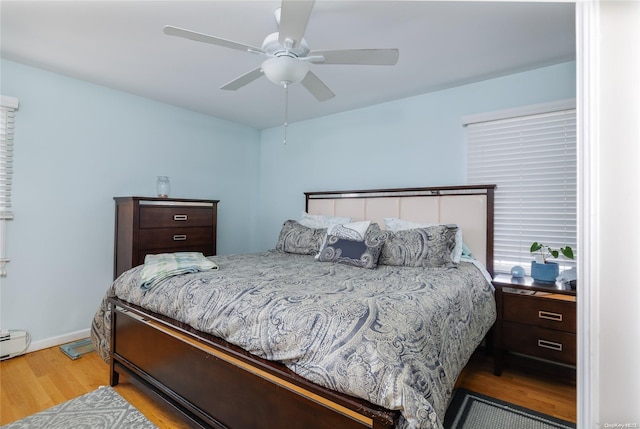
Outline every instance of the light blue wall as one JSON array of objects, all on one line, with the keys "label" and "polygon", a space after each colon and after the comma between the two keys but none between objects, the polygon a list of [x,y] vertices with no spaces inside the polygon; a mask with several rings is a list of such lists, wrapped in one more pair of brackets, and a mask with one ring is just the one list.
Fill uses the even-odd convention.
[{"label": "light blue wall", "polygon": [[86,329],[113,275],[113,195],[154,195],[156,175],[170,175],[173,197],[219,199],[218,254],[250,252],[274,247],[283,220],[298,217],[304,206],[304,191],[464,184],[466,180],[466,143],[460,117],[470,114],[575,97],[575,62],[571,62],[288,125],[288,142],[284,146],[282,126],[260,131],[15,63],[2,60],[1,93],[19,98],[20,108],[17,115],[14,181],[14,219],[8,227],[9,276],[0,280],[0,327],[7,329],[27,329],[37,342]]},{"label": "light blue wall", "polygon": [[264,249],[274,247],[283,221],[298,218],[304,206],[304,191],[428,186],[466,184],[466,135],[460,119],[466,115],[570,98],[576,96],[575,61],[561,64],[422,95],[289,125],[287,143],[283,144],[283,127],[272,128],[262,131],[261,182],[260,186],[261,210],[260,220],[261,244]]},{"label": "light blue wall", "polygon": [[1,327],[7,329],[26,329],[36,342],[88,328],[93,315],[113,276],[114,196],[154,196],[156,175],[168,175],[171,180],[171,197],[219,199],[218,254],[250,251],[258,246],[256,226],[259,175],[259,132],[254,129],[170,106],[13,62],[3,60],[1,64],[1,93],[20,99],[20,106],[16,116],[13,200],[14,220],[8,223],[8,276],[1,279]]}]

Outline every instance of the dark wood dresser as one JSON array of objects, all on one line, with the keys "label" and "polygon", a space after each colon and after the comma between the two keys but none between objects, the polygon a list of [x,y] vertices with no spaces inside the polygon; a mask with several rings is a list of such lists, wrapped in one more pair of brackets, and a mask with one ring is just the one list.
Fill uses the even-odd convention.
[{"label": "dark wood dresser", "polygon": [[146,255],[151,254],[192,251],[201,252],[206,256],[216,255],[217,206],[218,200],[183,199],[144,197],[115,197],[115,220],[114,279],[132,267],[142,264]]},{"label": "dark wood dresser", "polygon": [[495,326],[494,344],[495,374],[501,375],[506,350],[550,361],[576,366],[576,291],[564,284],[557,282],[552,284],[538,283],[529,277],[517,278],[502,274],[494,277],[493,284],[496,289],[497,318]]}]

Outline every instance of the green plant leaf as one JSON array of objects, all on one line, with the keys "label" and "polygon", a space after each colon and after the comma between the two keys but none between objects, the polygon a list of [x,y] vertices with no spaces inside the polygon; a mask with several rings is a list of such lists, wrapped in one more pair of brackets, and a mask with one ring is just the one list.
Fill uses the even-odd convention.
[{"label": "green plant leaf", "polygon": [[568,246],[565,247],[560,249],[560,250],[565,257],[569,259],[574,259],[574,254],[572,248]]},{"label": "green plant leaf", "polygon": [[557,259],[561,252],[567,259],[573,259],[575,258],[573,250],[570,246],[566,246],[557,250],[552,249],[539,242],[533,242],[530,248],[530,252],[533,253],[539,251],[544,263],[546,263],[548,258],[552,257]]}]

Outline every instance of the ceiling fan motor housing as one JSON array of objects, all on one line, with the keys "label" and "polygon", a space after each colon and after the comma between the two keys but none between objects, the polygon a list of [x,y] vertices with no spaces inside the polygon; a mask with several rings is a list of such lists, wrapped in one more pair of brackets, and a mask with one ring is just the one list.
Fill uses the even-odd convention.
[{"label": "ceiling fan motor housing", "polygon": [[279,43],[279,33],[275,32],[268,35],[263,41],[262,48],[266,53],[277,57],[283,56],[287,56],[295,58],[306,57],[310,50],[305,38],[302,39],[297,47],[291,48],[286,47]]}]

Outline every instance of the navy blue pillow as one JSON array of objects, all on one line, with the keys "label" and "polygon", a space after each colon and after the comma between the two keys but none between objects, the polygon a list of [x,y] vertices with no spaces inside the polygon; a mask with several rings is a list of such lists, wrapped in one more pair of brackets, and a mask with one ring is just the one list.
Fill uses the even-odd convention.
[{"label": "navy blue pillow", "polygon": [[359,241],[351,240],[331,235],[327,235],[325,242],[318,256],[318,260],[322,262],[331,262],[344,264],[358,267],[372,269],[377,267],[382,247],[386,239],[390,234],[386,231],[381,231],[377,224],[372,224],[367,231],[364,241]]}]

